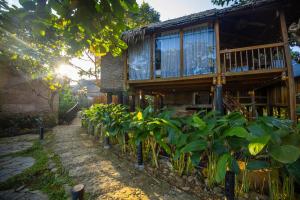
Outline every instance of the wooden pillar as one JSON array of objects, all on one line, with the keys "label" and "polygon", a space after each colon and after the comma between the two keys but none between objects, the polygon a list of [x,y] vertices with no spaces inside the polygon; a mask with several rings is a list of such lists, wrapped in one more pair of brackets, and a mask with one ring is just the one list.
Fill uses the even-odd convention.
[{"label": "wooden pillar", "polygon": [[111,104],[112,102],[112,94],[113,93],[109,92],[107,94],[107,104]]},{"label": "wooden pillar", "polygon": [[249,91],[249,95],[251,96],[251,103],[252,115],[252,119],[256,119],[257,117],[256,103],[255,98],[255,91],[253,90],[251,91]]},{"label": "wooden pillar", "polygon": [[136,95],[134,94],[132,95],[131,96],[130,109],[131,112],[134,112],[135,111],[136,103],[135,98],[136,100]]},{"label": "wooden pillar", "polygon": [[118,95],[118,104],[123,104],[123,92],[119,92]]},{"label": "wooden pillar", "polygon": [[222,115],[224,114],[223,97],[223,93],[222,95],[223,90],[222,85],[222,71],[220,57],[220,35],[219,24],[219,20],[216,20],[214,24],[215,35],[216,41],[216,56],[217,74],[217,84],[215,88],[215,109]]},{"label": "wooden pillar", "polygon": [[294,75],[291,60],[291,56],[289,46],[288,37],[288,33],[286,23],[285,16],[283,11],[280,11],[280,23],[282,35],[282,37],[284,45],[285,58],[288,75],[288,81],[287,79],[288,85],[288,89],[289,95],[288,93],[289,101],[289,116],[292,121],[296,122],[296,95],[295,86]]}]

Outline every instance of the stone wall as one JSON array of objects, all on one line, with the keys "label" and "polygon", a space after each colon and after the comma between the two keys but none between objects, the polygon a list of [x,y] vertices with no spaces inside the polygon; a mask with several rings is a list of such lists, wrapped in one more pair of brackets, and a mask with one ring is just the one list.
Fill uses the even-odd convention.
[{"label": "stone wall", "polygon": [[[53,120],[57,122],[57,117],[59,102],[59,97],[57,94],[54,98],[53,105],[53,111],[51,111],[49,104],[47,99],[43,99],[42,96],[48,97],[49,90],[47,86],[40,80],[26,80],[25,76],[19,72],[9,67],[0,66],[0,118],[4,119],[3,118],[15,116],[41,116],[45,118]],[[38,96],[39,93],[41,96]]]},{"label": "stone wall", "polygon": [[123,91],[124,89],[124,55],[118,57],[114,57],[110,54],[108,54],[104,57],[102,57],[101,64],[101,87],[100,91],[105,93],[110,92],[116,92]]}]

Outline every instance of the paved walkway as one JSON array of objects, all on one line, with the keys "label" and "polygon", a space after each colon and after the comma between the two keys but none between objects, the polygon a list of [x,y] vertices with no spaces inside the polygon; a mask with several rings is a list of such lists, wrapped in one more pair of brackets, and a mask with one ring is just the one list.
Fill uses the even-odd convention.
[{"label": "paved walkway", "polygon": [[147,199],[156,200],[154,199],[175,200],[188,200],[197,199],[197,198],[173,187],[165,182],[154,179],[143,172],[138,171],[134,167],[134,163],[131,163],[124,159],[119,158],[108,150],[104,150],[102,146],[93,142],[93,138],[86,134],[86,131],[81,128],[79,119],[75,119],[71,126],[57,126],[54,130],[55,137],[52,146],[53,149],[61,158],[62,163],[65,168],[69,170],[69,173],[77,182],[85,184],[85,190],[90,193],[93,199],[126,199],[130,200]]},{"label": "paved walkway", "polygon": [[26,169],[30,167],[34,164],[35,160],[34,158],[30,157],[14,157],[6,156],[8,157],[1,158],[0,161],[0,182],[4,182],[10,178],[16,175],[21,173]]},{"label": "paved walkway", "polygon": [[12,153],[14,153],[25,150],[29,148],[33,145],[33,140],[38,138],[38,135],[36,134],[28,134],[24,135],[12,137],[1,138],[0,141],[0,156],[6,155]]},{"label": "paved walkway", "polygon": [[[35,134],[27,134],[19,136],[12,137],[0,138],[0,183],[4,182],[18,174],[22,173],[26,169],[30,167],[35,163],[35,159],[31,157],[25,157],[9,155],[9,154],[16,153],[28,149],[33,146],[33,141],[39,137]],[[3,191],[0,191],[0,200],[47,200],[48,196],[39,191],[31,191],[24,186],[16,189],[12,189]]]}]

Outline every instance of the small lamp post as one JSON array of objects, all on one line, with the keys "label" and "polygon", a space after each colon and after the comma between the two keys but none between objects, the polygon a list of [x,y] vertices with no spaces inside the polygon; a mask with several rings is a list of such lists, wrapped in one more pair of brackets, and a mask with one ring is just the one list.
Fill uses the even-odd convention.
[{"label": "small lamp post", "polygon": [[234,200],[235,192],[234,194],[235,188],[235,173],[232,171],[226,171],[225,180],[225,194],[226,200]]},{"label": "small lamp post", "polygon": [[44,127],[41,125],[39,130],[40,140],[43,140],[44,138]]}]

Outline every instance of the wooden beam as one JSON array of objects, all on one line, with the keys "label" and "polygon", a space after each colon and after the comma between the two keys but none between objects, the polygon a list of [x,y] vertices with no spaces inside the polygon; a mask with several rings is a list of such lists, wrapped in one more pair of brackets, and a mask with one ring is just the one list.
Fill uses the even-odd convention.
[{"label": "wooden beam", "polygon": [[289,115],[290,119],[294,121],[296,124],[296,96],[294,76],[293,70],[291,62],[291,57],[288,40],[288,35],[286,23],[285,15],[283,11],[280,11],[280,23],[282,35],[284,46],[285,55],[288,74],[288,78],[289,104]]},{"label": "wooden beam", "polygon": [[183,31],[181,28],[180,33],[180,77],[183,77],[184,70],[184,66],[183,57],[184,56],[183,53],[184,53],[183,50]]},{"label": "wooden beam", "polygon": [[220,53],[227,53],[241,51],[251,50],[258,49],[270,48],[279,47],[284,45],[285,44],[281,42],[279,43],[275,43],[267,44],[259,45],[244,47],[240,48],[230,49],[221,50]]},{"label": "wooden beam", "polygon": [[216,42],[216,57],[217,73],[217,77],[218,75],[217,79],[218,85],[221,84],[221,73],[222,73],[220,53],[220,34],[219,25],[219,21],[217,21],[219,20],[215,21],[214,26]]},{"label": "wooden beam", "polygon": [[153,80],[154,78],[154,48],[155,38],[155,34],[153,34],[150,38],[150,79]]}]

